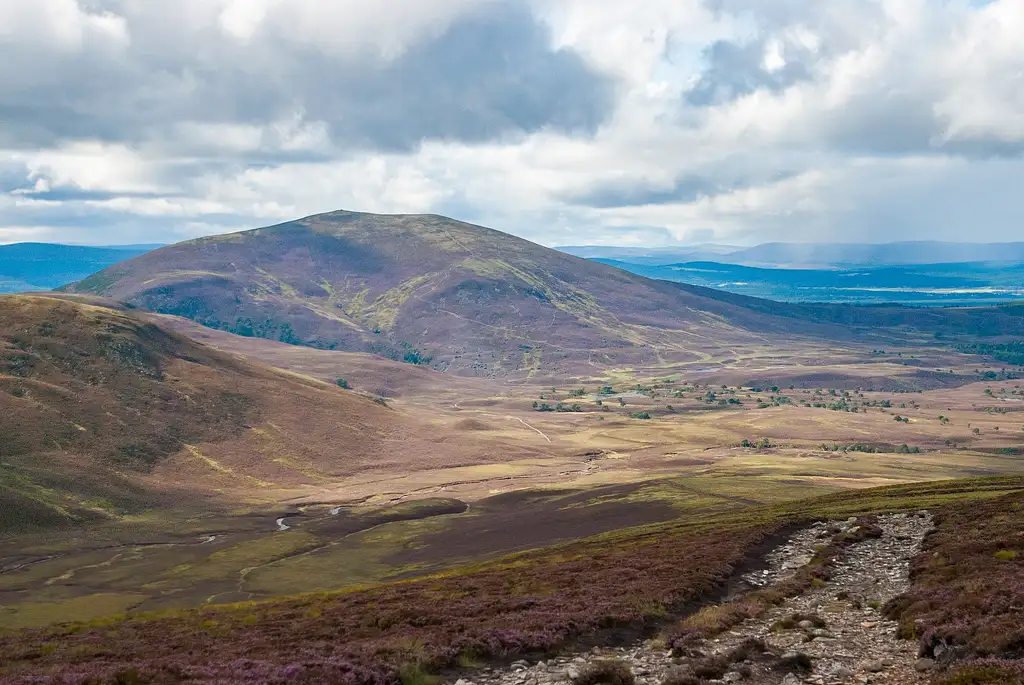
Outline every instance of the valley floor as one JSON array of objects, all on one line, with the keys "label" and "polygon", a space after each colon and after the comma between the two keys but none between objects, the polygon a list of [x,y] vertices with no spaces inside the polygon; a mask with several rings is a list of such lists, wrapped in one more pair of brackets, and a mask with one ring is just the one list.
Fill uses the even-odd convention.
[{"label": "valley floor", "polygon": [[[600,376],[555,380],[536,377],[507,381],[451,378],[410,364],[249,339],[203,328],[207,343],[325,381],[344,376],[357,393],[385,394],[394,414],[424,428],[412,443],[400,433],[386,437],[394,458],[352,469],[341,463],[332,471],[329,449],[316,465],[285,458],[293,446],[279,439],[252,443],[278,456],[257,460],[235,446],[226,457],[215,442],[191,447],[159,464],[146,479],[157,486],[183,476],[229,504],[218,508],[157,509],[80,529],[11,535],[0,542],[0,619],[9,627],[32,627],[64,619],[89,620],[115,612],[139,612],[273,598],[292,593],[332,590],[434,573],[455,566],[625,528],[686,517],[699,518],[843,490],[941,479],[1020,474],[1024,457],[1024,390],[1020,381],[975,357],[932,346],[891,351],[841,347],[822,357],[819,346],[725,349],[697,364],[609,370]],[[252,431],[273,437],[273,419]],[[246,463],[259,461],[262,471],[247,475]]]}]

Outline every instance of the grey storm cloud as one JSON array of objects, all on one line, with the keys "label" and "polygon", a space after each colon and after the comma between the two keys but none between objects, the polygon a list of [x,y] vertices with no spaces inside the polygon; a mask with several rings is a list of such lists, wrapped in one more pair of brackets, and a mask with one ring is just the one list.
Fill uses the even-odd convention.
[{"label": "grey storm cloud", "polygon": [[[326,123],[333,143],[346,150],[410,151],[425,139],[478,142],[546,128],[569,134],[590,133],[611,114],[615,105],[615,81],[589,67],[570,49],[552,49],[548,29],[520,3],[500,3],[457,17],[442,33],[414,43],[396,59],[386,60],[368,52],[336,59],[311,46],[280,42],[240,44],[208,33],[189,38],[200,42],[196,50],[160,51],[167,46],[149,41],[154,27],[128,27],[140,33],[124,54],[114,55],[100,46],[81,55],[37,54],[30,48],[0,69],[0,137],[3,146],[19,148],[53,145],[60,141],[83,139],[136,143],[171,137],[170,129],[182,122],[265,125],[300,111],[305,119]],[[41,78],[30,78],[23,68],[31,63]]]}]

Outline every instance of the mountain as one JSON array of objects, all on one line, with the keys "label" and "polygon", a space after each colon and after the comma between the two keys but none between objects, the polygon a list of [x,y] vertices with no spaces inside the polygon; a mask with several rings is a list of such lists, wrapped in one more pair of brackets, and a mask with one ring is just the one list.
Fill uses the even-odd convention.
[{"label": "mountain", "polygon": [[434,215],[378,215],[339,211],[249,231],[194,240],[156,250],[104,270],[64,290],[107,297],[147,310],[179,316],[232,333],[321,348],[370,353],[466,375],[496,376],[539,371],[576,374],[613,366],[700,360],[708,351],[739,344],[763,345],[763,334],[841,339],[855,337],[891,338],[899,334],[1019,334],[1024,328],[1024,318],[999,309],[924,312],[909,308],[788,305],[685,284],[655,280],[549,249],[497,231]]},{"label": "mountain", "polygon": [[155,324],[143,314],[111,308],[97,300],[5,294],[0,301],[0,532],[114,518],[169,507],[229,506],[241,502],[275,501],[287,488],[333,481],[372,469],[391,467],[414,472],[418,463],[441,450],[455,460],[482,454],[508,455],[508,447],[490,449],[482,439],[466,446],[450,442],[439,428],[426,432],[415,417],[364,395],[307,377],[274,369],[210,348]]},{"label": "mountain", "polygon": [[103,295],[147,310],[186,317],[208,326],[240,334],[330,349],[367,352],[470,375],[502,375],[513,371],[621,364],[664,358],[698,360],[700,346],[755,339],[750,331],[784,333],[794,325],[677,284],[649,279],[543,247],[497,231],[433,215],[376,215],[339,211],[245,232],[194,240],[157,250],[104,270],[66,289],[71,292]]},{"label": "mountain", "polygon": [[710,244],[689,246],[671,247],[569,246],[557,248],[567,253],[586,258],[649,266],[663,266],[681,262],[708,261],[737,265],[772,267],[837,267],[953,264],[971,262],[1024,262],[1024,242],[1004,243],[961,243],[930,241],[907,241],[881,244],[805,243],[768,243],[746,248]]},{"label": "mountain", "polygon": [[734,293],[787,302],[832,302],[866,304],[897,303],[918,306],[945,306],[984,305],[1024,300],[1024,264],[960,263],[844,268],[764,268],[704,261],[657,265],[599,258],[600,262],[651,278],[680,282],[720,289]]},{"label": "mountain", "polygon": [[735,246],[708,244],[680,247],[633,247],[611,246],[558,246],[557,250],[579,257],[604,261],[614,261],[651,266],[657,266],[692,261],[714,260],[725,257],[743,249]]},{"label": "mountain", "polygon": [[798,265],[903,265],[997,261],[1010,262],[1024,262],[1024,242],[1002,243],[962,243],[931,241],[906,241],[881,244],[828,244],[768,243],[730,253],[725,261],[736,264],[789,266]]},{"label": "mountain", "polygon": [[0,245],[0,293],[47,290],[81,279],[99,270],[154,249],[157,245],[138,245],[97,247],[36,243],[17,243],[8,245]]}]

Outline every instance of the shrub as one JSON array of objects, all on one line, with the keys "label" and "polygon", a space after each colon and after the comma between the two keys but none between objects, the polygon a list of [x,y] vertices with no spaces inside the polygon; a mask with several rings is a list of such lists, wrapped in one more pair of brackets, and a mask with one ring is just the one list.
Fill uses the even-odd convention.
[{"label": "shrub", "polygon": [[813,663],[811,657],[804,653],[800,652],[796,652],[785,655],[777,661],[776,670],[783,672],[805,673],[811,671],[813,667]]},{"label": "shrub", "polygon": [[643,412],[638,412],[631,414],[631,418],[638,419],[647,420],[651,418],[650,414],[646,411],[641,411]]},{"label": "shrub", "polygon": [[635,678],[629,665],[623,661],[615,659],[607,659],[592,662],[583,667],[576,678],[572,680],[573,685],[634,685]]},{"label": "shrub", "polygon": [[[935,519],[936,530],[927,536],[921,552],[911,563],[911,590],[886,604],[885,615],[899,621],[901,635],[918,638],[920,654],[945,661],[962,659],[966,668],[974,660],[998,658],[1007,666],[1024,656],[1024,614],[1020,611],[1024,598],[1020,559],[1013,547],[1020,544],[1020,531],[1024,524],[1024,493],[1019,492],[990,500],[949,505],[938,512]],[[987,667],[972,671],[968,669],[947,683],[1015,682],[1011,680],[993,681],[980,680],[980,674],[993,670]],[[1016,661],[1016,666],[1024,674],[1024,662]]]},{"label": "shrub", "polygon": [[704,685],[706,681],[693,675],[693,674],[686,670],[678,667],[674,667],[667,672],[660,685]]},{"label": "shrub", "polygon": [[1024,667],[1018,663],[1001,660],[986,660],[963,667],[955,669],[951,672],[942,676],[936,681],[936,685],[1024,685]]},{"label": "shrub", "polygon": [[352,389],[349,383],[346,379],[342,378],[338,378],[335,382],[337,386],[343,389]]}]

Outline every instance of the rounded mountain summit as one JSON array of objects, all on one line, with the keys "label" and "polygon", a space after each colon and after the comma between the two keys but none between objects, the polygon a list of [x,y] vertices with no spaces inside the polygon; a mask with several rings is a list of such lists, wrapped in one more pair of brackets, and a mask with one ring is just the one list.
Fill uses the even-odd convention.
[{"label": "rounded mountain summit", "polygon": [[762,334],[848,337],[851,329],[834,326],[833,315],[677,283],[654,280],[556,251],[498,231],[434,215],[384,215],[337,211],[258,229],[186,241],[114,265],[63,290],[109,297],[150,311],[183,316],[208,326],[238,334],[327,349],[367,352],[460,374],[494,376],[534,372],[570,372],[588,367],[632,366],[649,363],[699,361],[708,351],[763,342]]}]

